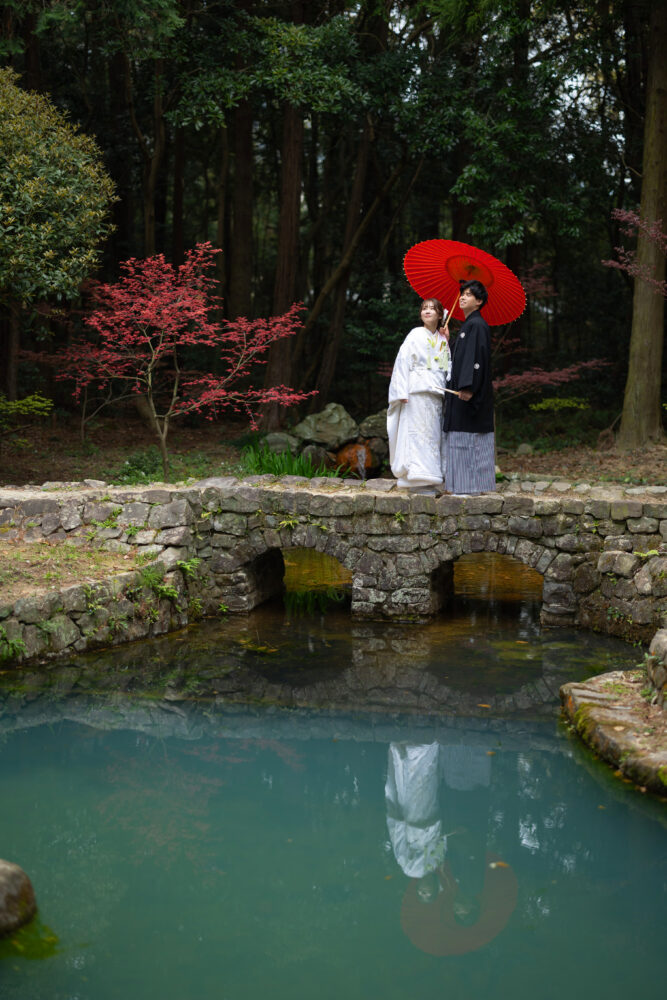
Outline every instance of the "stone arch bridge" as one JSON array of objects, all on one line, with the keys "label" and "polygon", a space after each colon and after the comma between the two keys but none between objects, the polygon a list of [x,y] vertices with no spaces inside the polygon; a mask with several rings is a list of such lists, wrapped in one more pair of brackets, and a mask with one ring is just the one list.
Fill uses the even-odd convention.
[{"label": "stone arch bridge", "polygon": [[[454,563],[463,553],[490,552],[505,554],[535,569],[543,578],[541,620],[544,625],[580,625],[632,639],[649,640],[667,619],[667,489],[658,487],[641,495],[629,495],[622,487],[590,488],[580,492],[553,484],[503,484],[495,494],[430,497],[399,490],[393,481],[253,477],[208,479],[189,488],[112,488],[93,484],[85,488],[0,491],[0,532],[7,538],[94,539],[101,547],[121,551],[136,547],[161,560],[168,573],[204,614],[216,614],[222,604],[231,612],[247,612],[283,588],[283,550],[294,547],[314,548],[335,558],[352,572],[352,616],[397,621],[422,621],[438,613],[451,593]],[[177,621],[153,629],[150,635],[188,621],[185,601]],[[197,557],[198,573],[187,573],[187,562]],[[4,614],[22,620],[18,609],[0,609]]]},{"label": "stone arch bridge", "polygon": [[376,480],[361,484],[332,480],[302,481],[290,476],[280,482],[242,483],[222,481],[202,487],[201,500],[211,524],[211,552],[205,555],[231,610],[248,610],[282,587],[282,550],[291,547],[312,548],[334,557],[352,572],[352,615],[401,621],[421,621],[439,612],[451,592],[454,562],[464,553],[489,552],[505,554],[536,570],[543,578],[541,620],[543,625],[583,625],[626,637],[650,637],[667,616],[667,500],[607,496],[549,495],[532,496],[510,491],[474,496],[426,496],[397,489],[392,481]]}]

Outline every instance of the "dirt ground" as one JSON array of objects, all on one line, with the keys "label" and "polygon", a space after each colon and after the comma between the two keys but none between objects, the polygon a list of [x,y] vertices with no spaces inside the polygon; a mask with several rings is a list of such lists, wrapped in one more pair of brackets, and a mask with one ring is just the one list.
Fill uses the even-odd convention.
[{"label": "dirt ground", "polygon": [[[151,431],[140,419],[131,414],[121,419],[102,418],[91,431],[85,444],[81,445],[77,420],[63,418],[29,428],[22,434],[23,442],[18,446],[6,441],[0,449],[0,486],[40,485],[47,481],[79,481],[86,478],[105,479],[130,456],[155,444]],[[661,445],[632,453],[576,447],[543,454],[519,455],[499,449],[498,462],[502,471],[563,477],[575,481],[606,481],[667,485],[667,446]],[[227,470],[239,461],[239,448],[232,444],[248,432],[247,423],[240,421],[225,421],[190,427],[174,423],[170,431],[169,448],[174,460],[175,478],[186,462],[196,456],[202,465],[202,475],[214,473],[203,468],[207,462],[214,468],[221,464]]]},{"label": "dirt ground", "polygon": [[[98,420],[82,445],[77,420],[64,418],[54,419],[21,431],[21,442],[0,442],[0,487],[38,485],[48,481],[81,481],[87,478],[106,479],[130,457],[157,445],[156,439],[144,422],[137,417],[129,415],[121,419],[106,418]],[[228,423],[205,423],[195,428],[173,423],[167,444],[177,473],[182,465],[181,459],[191,459],[193,455],[201,455],[217,463],[238,463],[239,449],[230,443],[248,432],[247,422]]]}]

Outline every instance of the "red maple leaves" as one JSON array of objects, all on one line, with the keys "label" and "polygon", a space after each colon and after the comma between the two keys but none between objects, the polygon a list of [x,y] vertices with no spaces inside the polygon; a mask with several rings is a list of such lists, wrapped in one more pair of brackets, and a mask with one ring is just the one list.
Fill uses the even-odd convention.
[{"label": "red maple leaves", "polygon": [[[166,470],[166,441],[171,418],[196,411],[211,419],[226,408],[245,413],[255,428],[261,406],[272,401],[289,407],[312,395],[283,385],[257,388],[253,383],[257,364],[266,363],[268,350],[275,341],[294,334],[301,328],[301,306],[295,303],[284,315],[267,319],[218,320],[214,315],[220,301],[214,293],[213,269],[218,251],[209,243],[196,244],[179,268],[169,264],[161,254],[143,260],[131,259],[121,264],[122,274],[117,283],[97,285],[93,292],[93,311],[83,320],[94,337],[81,339],[53,355],[39,357],[58,368],[56,378],[73,382],[75,399],[97,397],[98,408],[139,393],[145,397],[159,441]],[[216,352],[209,371],[198,371],[193,366],[202,359],[202,348]]]}]

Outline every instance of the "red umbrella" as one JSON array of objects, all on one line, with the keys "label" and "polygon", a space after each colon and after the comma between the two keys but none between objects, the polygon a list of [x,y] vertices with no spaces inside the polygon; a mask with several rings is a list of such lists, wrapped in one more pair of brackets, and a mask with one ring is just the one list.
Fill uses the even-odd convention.
[{"label": "red umbrella", "polygon": [[516,319],[525,310],[526,300],[524,289],[515,274],[504,264],[496,258],[482,250],[461,242],[441,239],[421,241],[409,249],[404,258],[404,270],[410,285],[423,298],[436,297],[447,307],[454,318],[463,319],[463,314],[458,306],[459,282],[477,279],[487,288],[488,300],[481,313],[490,326],[501,325]]}]

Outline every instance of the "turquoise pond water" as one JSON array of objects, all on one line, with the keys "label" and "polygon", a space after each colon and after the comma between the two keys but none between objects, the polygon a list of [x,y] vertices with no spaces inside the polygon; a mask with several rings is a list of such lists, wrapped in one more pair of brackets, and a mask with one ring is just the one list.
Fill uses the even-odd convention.
[{"label": "turquoise pond water", "polygon": [[[205,624],[170,638],[84,657],[45,672],[0,678],[0,852],[30,873],[40,906],[40,924],[0,945],[1,1000],[235,1000],[335,998],[555,998],[660,999],[665,993],[666,807],[618,780],[579,745],[558,720],[557,683],[603,669],[631,667],[642,655],[628,646],[577,632],[540,633],[537,597],[508,578],[487,594],[475,573],[458,583],[459,600],[440,621],[419,628],[353,623],[341,603],[271,605],[242,620]],[[439,696],[444,710],[428,707]]]}]

